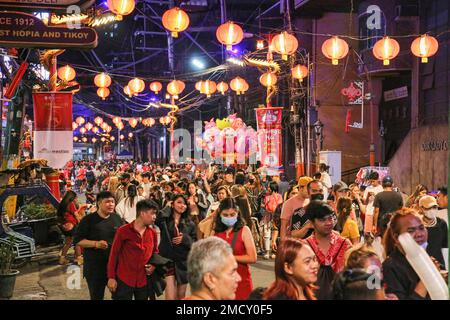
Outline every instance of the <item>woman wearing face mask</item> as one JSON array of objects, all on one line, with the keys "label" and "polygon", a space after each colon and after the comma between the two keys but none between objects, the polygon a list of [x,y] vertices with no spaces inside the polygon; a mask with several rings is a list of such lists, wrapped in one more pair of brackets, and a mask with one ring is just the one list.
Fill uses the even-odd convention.
[{"label": "woman wearing face mask", "polygon": [[319,264],[316,256],[310,246],[299,239],[288,238],[280,244],[275,262],[275,275],[276,279],[274,283],[263,293],[263,300],[316,300],[314,293],[314,284],[317,280],[317,276],[319,268]]},{"label": "woman wearing face mask", "polygon": [[196,239],[196,228],[194,223],[190,218],[187,201],[183,195],[175,195],[171,205],[163,209],[156,220],[156,224],[160,230],[160,243],[159,247],[160,255],[173,261],[173,266],[166,275],[166,284],[165,296],[166,300],[178,300],[184,298],[187,286],[187,257],[193,243]]},{"label": "woman wearing face mask", "polygon": [[217,201],[213,203],[210,207],[208,212],[206,218],[199,223],[197,227],[197,238],[202,239],[213,235],[214,227],[214,221],[215,221],[219,206],[221,201],[228,197],[231,197],[231,194],[227,186],[222,186],[218,188],[217,195]]},{"label": "woman wearing face mask", "polygon": [[437,201],[434,197],[426,195],[420,198],[419,203],[419,212],[422,216],[423,222],[428,232],[428,245],[426,249],[427,253],[432,257],[436,259],[440,264],[443,269],[445,266],[444,258],[442,253],[442,249],[448,247],[448,231],[446,222],[436,216],[438,211],[438,206]]},{"label": "woman wearing face mask", "polygon": [[[386,253],[388,257],[383,263],[383,273],[386,286],[386,293],[393,293],[401,300],[430,300],[426,287],[405,257],[405,253],[398,239],[402,233],[408,232],[420,247],[426,248],[427,244],[428,236],[427,230],[417,212],[413,209],[403,208],[395,212],[391,220],[390,225],[386,231],[383,241]],[[437,260],[435,263],[438,264]]]},{"label": "woman wearing face mask", "polygon": [[241,219],[238,208],[235,202],[232,198],[227,198],[220,203],[220,204],[215,223],[215,236],[223,239],[231,245],[235,257],[238,264],[238,272],[242,280],[239,283],[236,293],[236,300],[246,300],[253,289],[252,281],[249,264],[255,263],[257,259],[255,244],[250,230]]}]

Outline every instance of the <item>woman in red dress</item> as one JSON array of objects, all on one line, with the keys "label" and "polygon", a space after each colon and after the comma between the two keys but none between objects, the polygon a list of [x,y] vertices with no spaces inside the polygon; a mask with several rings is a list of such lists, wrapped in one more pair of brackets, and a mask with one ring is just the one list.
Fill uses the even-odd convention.
[{"label": "woman in red dress", "polygon": [[249,264],[255,263],[257,259],[256,248],[250,228],[246,226],[240,215],[238,207],[232,198],[226,198],[220,203],[215,223],[215,236],[223,239],[231,245],[235,258],[238,263],[238,267],[237,271],[242,280],[239,282],[236,294],[236,300],[246,300],[249,296],[253,289],[253,285],[250,270]]},{"label": "woman in red dress", "polygon": [[[57,214],[60,228],[65,237],[65,242],[60,254],[59,260],[59,264],[63,265],[69,263],[69,262],[66,258],[68,251],[72,245],[74,234],[77,226],[80,221],[84,216],[87,205],[83,205],[78,208],[76,204],[77,200],[77,194],[73,191],[70,190],[66,192],[57,209]],[[81,263],[81,247],[77,246],[75,248],[75,259],[79,265]]]}]

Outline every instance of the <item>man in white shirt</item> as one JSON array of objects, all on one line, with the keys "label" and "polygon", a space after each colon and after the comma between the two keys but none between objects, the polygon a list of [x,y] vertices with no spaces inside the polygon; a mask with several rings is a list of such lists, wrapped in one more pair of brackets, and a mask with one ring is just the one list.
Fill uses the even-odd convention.
[{"label": "man in white shirt", "polygon": [[369,215],[373,215],[374,211],[374,207],[373,205],[375,197],[378,193],[385,191],[379,181],[379,174],[375,171],[369,174],[369,181],[370,185],[365,189],[363,197],[363,203],[367,204],[366,210],[366,214]]},{"label": "man in white shirt", "polygon": [[149,198],[151,190],[152,185],[150,181],[150,174],[146,172],[142,174],[142,180],[143,178],[142,184],[141,184],[144,190],[144,194],[143,196],[147,199]]}]

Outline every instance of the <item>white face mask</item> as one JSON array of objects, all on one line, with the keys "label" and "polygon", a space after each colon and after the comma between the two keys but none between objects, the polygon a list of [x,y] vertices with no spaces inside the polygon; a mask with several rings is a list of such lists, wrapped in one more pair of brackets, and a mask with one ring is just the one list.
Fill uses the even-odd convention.
[{"label": "white face mask", "polygon": [[438,211],[437,209],[432,209],[428,210],[424,210],[424,214],[427,218],[431,219],[435,219]]}]

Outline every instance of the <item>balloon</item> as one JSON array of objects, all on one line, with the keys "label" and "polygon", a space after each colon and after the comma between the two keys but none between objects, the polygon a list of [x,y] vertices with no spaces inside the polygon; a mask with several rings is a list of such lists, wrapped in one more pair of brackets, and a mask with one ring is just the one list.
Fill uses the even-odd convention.
[{"label": "balloon", "polygon": [[449,294],[447,286],[443,278],[429,256],[424,249],[417,244],[409,233],[403,233],[398,238],[401,245],[406,254],[406,258],[425,286],[432,300],[449,300]]},{"label": "balloon", "polygon": [[222,145],[223,152],[228,153],[234,153],[235,147],[235,143],[234,138],[236,137],[236,133],[235,130],[230,127],[227,127],[220,132],[220,138]]},{"label": "balloon", "polygon": [[256,131],[251,127],[247,127],[246,130],[246,134],[249,138],[251,140],[255,140],[256,142],[258,134],[257,131]]},{"label": "balloon", "polygon": [[247,140],[245,135],[243,136],[238,135],[238,137],[235,145],[235,149],[236,153],[241,154],[245,154],[246,150],[246,140]]},{"label": "balloon", "polygon": [[222,130],[226,128],[231,127],[231,123],[229,119],[227,118],[223,118],[225,119],[216,119],[216,124],[219,129]]},{"label": "balloon", "polygon": [[241,118],[238,118],[233,121],[232,122],[231,127],[235,130],[237,131],[238,130],[242,128],[246,128],[244,127],[246,126]]},{"label": "balloon", "polygon": [[214,118],[213,118],[208,122],[209,121],[205,121],[205,130],[207,130],[211,128],[216,127],[216,121],[215,123]]},{"label": "balloon", "polygon": [[203,138],[208,142],[213,141],[217,139],[221,131],[216,127],[214,126],[215,127],[211,127],[205,130],[204,135],[203,133]]}]

